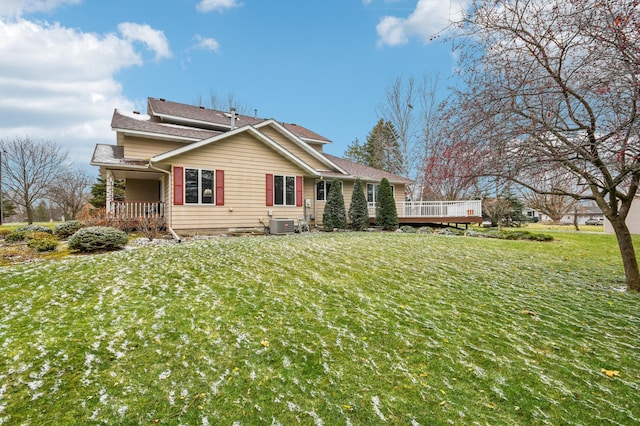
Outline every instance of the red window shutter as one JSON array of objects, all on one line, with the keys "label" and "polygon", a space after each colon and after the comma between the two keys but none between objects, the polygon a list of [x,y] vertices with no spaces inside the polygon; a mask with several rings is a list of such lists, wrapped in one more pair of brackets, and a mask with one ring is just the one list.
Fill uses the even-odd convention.
[{"label": "red window shutter", "polygon": [[224,206],[224,170],[216,170],[216,180],[215,184],[216,188],[216,198],[215,203],[219,206]]},{"label": "red window shutter", "polygon": [[184,167],[173,167],[174,187],[173,189],[174,193],[174,205],[184,205]]},{"label": "red window shutter", "polygon": [[303,204],[303,177],[301,176],[296,176],[296,206],[300,208]]},{"label": "red window shutter", "polygon": [[274,187],[273,189],[274,181],[273,174],[266,174],[266,206],[273,206],[274,194]]}]

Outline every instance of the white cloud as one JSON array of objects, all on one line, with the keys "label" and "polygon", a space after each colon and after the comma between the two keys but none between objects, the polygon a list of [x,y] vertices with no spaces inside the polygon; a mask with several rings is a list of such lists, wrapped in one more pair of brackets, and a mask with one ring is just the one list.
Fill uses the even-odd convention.
[{"label": "white cloud", "polygon": [[141,40],[156,52],[156,57],[166,57],[169,51],[164,35],[146,26],[126,25],[121,29],[123,37],[113,34],[101,35],[64,27],[59,24],[37,23],[22,19],[13,19],[6,21],[0,20],[0,76],[0,137],[4,139],[27,136],[52,141],[69,150],[72,160],[87,167],[96,143],[115,144],[115,137],[109,126],[114,107],[130,110],[136,109],[134,102],[123,95],[123,88],[114,76],[120,70],[144,64],[141,55],[135,50],[134,41]]},{"label": "white cloud", "polygon": [[194,48],[212,51],[217,53],[220,49],[220,45],[218,41],[212,38],[206,38],[196,34],[195,39],[197,43]]},{"label": "white cloud", "polygon": [[430,41],[433,36],[443,31],[452,23],[460,19],[464,10],[469,6],[469,0],[451,0],[447,1],[437,0],[419,0],[414,11],[406,18],[400,18],[392,16],[384,16],[376,27],[379,39],[377,44],[380,46],[387,45],[394,46],[407,43],[410,36],[415,36],[426,42]]},{"label": "white cloud", "polygon": [[34,12],[48,11],[65,4],[76,4],[81,2],[81,0],[2,0],[0,3],[0,17],[17,17],[22,16],[23,13]]},{"label": "white cloud", "polygon": [[372,2],[372,0],[362,0],[362,4],[366,6],[371,4]]},{"label": "white cloud", "polygon": [[236,0],[202,0],[197,4],[196,9],[200,12],[221,11],[243,5]]},{"label": "white cloud", "polygon": [[173,55],[172,54],[169,48],[168,41],[162,31],[156,30],[145,24],[139,24],[128,22],[118,24],[118,29],[125,38],[130,41],[138,41],[144,43],[150,50],[155,51],[156,59],[169,58]]}]

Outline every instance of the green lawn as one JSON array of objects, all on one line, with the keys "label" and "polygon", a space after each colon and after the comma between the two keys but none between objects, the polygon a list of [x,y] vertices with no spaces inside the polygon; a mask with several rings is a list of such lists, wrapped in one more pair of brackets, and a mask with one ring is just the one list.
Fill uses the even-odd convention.
[{"label": "green lawn", "polygon": [[640,420],[640,296],[624,293],[624,276],[613,236],[601,234],[554,233],[555,241],[548,243],[395,233],[323,233],[278,237],[217,238],[188,244],[141,248],[100,255],[78,255],[59,261],[8,266],[0,269],[0,424],[178,424],[201,425],[310,424],[323,425],[400,424],[404,425],[469,424],[638,424]]}]

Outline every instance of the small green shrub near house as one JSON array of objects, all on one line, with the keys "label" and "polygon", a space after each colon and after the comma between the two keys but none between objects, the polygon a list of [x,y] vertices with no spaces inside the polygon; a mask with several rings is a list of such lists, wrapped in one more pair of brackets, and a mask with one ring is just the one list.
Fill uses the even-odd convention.
[{"label": "small green shrub near house", "polygon": [[400,230],[404,233],[415,233],[417,232],[416,228],[413,227],[408,225],[405,225],[400,228]]},{"label": "small green shrub near house", "polygon": [[43,232],[37,232],[30,235],[27,244],[28,247],[38,252],[52,251],[56,249],[59,243],[59,242],[54,236],[49,233]]},{"label": "small green shrub near house", "polygon": [[122,248],[128,242],[128,237],[126,233],[115,228],[97,226],[95,227],[89,227],[80,229],[69,238],[69,248],[73,250],[78,250],[84,252],[103,250],[116,250]]},{"label": "small green shrub near house", "polygon": [[62,239],[67,238],[72,235],[80,229],[84,227],[83,223],[79,221],[75,220],[71,220],[59,224],[54,228],[54,233],[57,237]]}]

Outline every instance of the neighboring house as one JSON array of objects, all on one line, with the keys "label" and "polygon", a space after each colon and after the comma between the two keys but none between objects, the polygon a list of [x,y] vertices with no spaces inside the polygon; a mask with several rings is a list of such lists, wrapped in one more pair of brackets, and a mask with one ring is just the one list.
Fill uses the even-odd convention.
[{"label": "neighboring house", "polygon": [[[342,183],[345,205],[348,209],[355,179],[360,178],[365,186],[371,213],[375,211],[376,191],[381,179],[386,177],[393,187],[400,217],[426,215],[427,209],[447,218],[475,222],[481,211],[478,201],[468,202],[436,211],[433,205],[405,202],[405,192],[409,179],[323,153],[323,146],[332,142],[326,138],[301,126],[268,119],[263,119],[167,101],[163,99],[148,98],[148,114],[132,113],[115,110],[111,125],[116,134],[117,145],[96,145],[91,164],[100,168],[100,173],[107,182],[107,213],[113,217],[161,216],[166,218],[168,227],[175,232],[191,232],[207,230],[225,230],[269,226],[269,219],[286,218],[297,220],[306,219],[310,225],[321,225],[323,212],[332,179],[337,177]],[[126,179],[125,202],[114,201],[111,189],[115,179]]]},{"label": "neighboring house", "polygon": [[[576,210],[573,210],[562,217],[559,223],[566,224],[573,224],[577,213],[577,225],[584,225],[589,220],[595,219],[600,220],[604,220],[604,216],[600,208],[595,205],[579,205]],[[540,222],[552,222],[552,219],[548,216],[542,213],[538,212],[538,217]]]},{"label": "neighboring house", "polygon": [[[640,196],[636,196],[632,203],[626,219],[626,223],[629,230],[632,235],[640,235]],[[604,217],[604,231],[607,233],[614,234],[615,232],[609,220]]]}]

